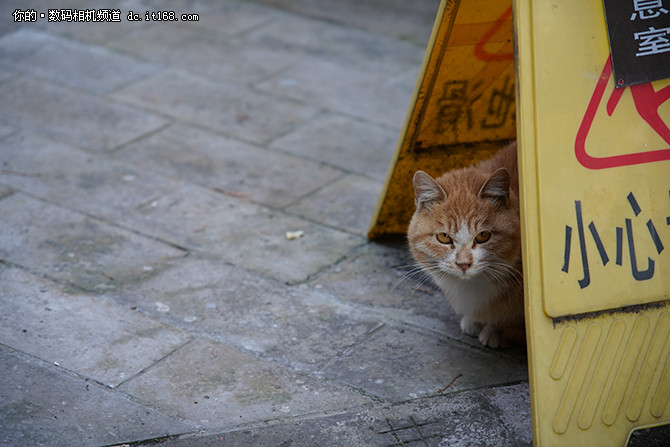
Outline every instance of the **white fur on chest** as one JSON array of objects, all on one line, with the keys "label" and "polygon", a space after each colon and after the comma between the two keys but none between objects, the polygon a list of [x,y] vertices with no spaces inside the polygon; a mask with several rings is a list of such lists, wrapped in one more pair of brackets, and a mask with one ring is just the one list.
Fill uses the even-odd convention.
[{"label": "white fur on chest", "polygon": [[443,292],[456,312],[462,315],[474,315],[478,309],[485,305],[491,300],[500,296],[504,291],[500,284],[490,281],[483,277],[479,277],[463,280],[442,275],[435,275],[433,279]]}]

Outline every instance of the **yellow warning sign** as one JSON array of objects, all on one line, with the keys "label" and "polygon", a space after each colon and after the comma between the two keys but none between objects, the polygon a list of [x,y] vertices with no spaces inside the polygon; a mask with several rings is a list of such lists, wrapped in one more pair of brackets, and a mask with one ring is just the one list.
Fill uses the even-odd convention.
[{"label": "yellow warning sign", "polygon": [[[534,44],[533,62],[534,110],[537,187],[542,207],[538,207],[544,282],[544,303],[547,314],[553,317],[658,301],[666,299],[670,284],[670,250],[664,252],[664,242],[670,244],[668,221],[670,214],[670,131],[666,123],[670,123],[670,82],[663,81],[624,88],[615,88],[601,3],[582,7],[578,14],[561,5],[544,11],[539,3],[536,18],[542,34],[531,37]],[[576,23],[569,33],[564,32],[568,23]],[[535,207],[527,203],[527,211]]]},{"label": "yellow warning sign", "polygon": [[517,119],[520,160],[524,254],[524,277],[534,435],[536,445],[624,445],[632,430],[670,422],[670,192],[670,84],[668,80],[622,88],[615,88],[602,2],[514,0],[517,47]]},{"label": "yellow warning sign", "polygon": [[448,170],[466,166],[491,155],[515,137],[515,99],[511,1],[482,0],[478,1],[442,1],[414,95],[379,204],[368,235],[373,238],[391,234],[404,234],[414,211],[413,175],[419,168],[436,177]]}]

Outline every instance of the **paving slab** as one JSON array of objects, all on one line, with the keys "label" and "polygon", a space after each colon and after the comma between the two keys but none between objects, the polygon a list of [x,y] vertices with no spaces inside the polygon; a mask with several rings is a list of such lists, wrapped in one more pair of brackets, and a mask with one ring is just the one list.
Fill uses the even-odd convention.
[{"label": "paving slab", "polygon": [[87,45],[35,29],[23,28],[0,38],[0,63],[3,67],[60,84],[102,95],[154,73],[160,69],[159,67],[109,50],[98,46]]},{"label": "paving slab", "polygon": [[14,191],[8,186],[7,186],[0,184],[0,200],[11,195]]},{"label": "paving slab", "polygon": [[508,429],[514,433],[516,438],[522,443],[529,446],[533,445],[531,416],[530,409],[530,391],[527,383],[520,384],[506,387],[498,387],[491,389],[482,391],[482,395],[488,398],[492,405],[496,408],[500,418]]},{"label": "paving slab", "polygon": [[335,410],[368,403],[369,399],[341,385],[297,373],[292,370],[241,352],[222,344],[202,339],[196,339],[147,372],[122,385],[121,389],[135,397],[167,409],[183,418],[194,421],[206,428],[212,428],[252,422],[286,418],[302,414]]},{"label": "paving slab", "polygon": [[248,142],[262,144],[291,130],[295,126],[312,117],[318,112],[320,108],[295,100],[290,100],[256,92],[244,85],[223,81],[213,82],[176,69],[168,69],[125,88],[113,94],[114,98],[191,123],[202,125]]},{"label": "paving slab", "polygon": [[188,334],[150,319],[126,307],[122,307],[89,295],[71,294],[65,292],[61,286],[20,269],[0,265],[0,343],[50,362],[111,387],[115,387],[169,354],[191,338]]},{"label": "paving slab", "polygon": [[[109,45],[114,48],[142,59],[191,71],[211,80],[235,81],[241,83],[256,82],[268,75],[286,69],[297,57],[293,53],[270,48],[264,45],[220,35],[216,30],[204,30],[202,26],[195,27],[187,22],[165,24],[161,23],[145,25],[135,32],[113,41]],[[214,20],[208,15],[204,15],[202,19]],[[225,25],[219,24],[219,29],[227,30]],[[179,52],[172,51],[175,48],[181,48]],[[169,32],[165,31],[168,26]]]},{"label": "paving slab", "polygon": [[267,358],[272,358],[297,370],[316,371],[383,324],[378,316],[363,313],[358,309],[341,303],[307,287],[291,287],[267,278],[221,262],[191,257],[162,272],[139,286],[118,294],[114,297],[127,307],[135,307],[153,318],[212,339],[219,340]]},{"label": "paving slab", "polygon": [[326,186],[286,209],[288,212],[347,231],[366,237],[371,217],[374,213],[376,200],[379,196],[383,185],[380,181],[371,180],[361,176],[349,174]]},{"label": "paving slab", "polygon": [[38,273],[66,282],[84,290],[98,293],[113,290],[120,285],[142,281],[162,269],[171,261],[186,255],[184,251],[163,243],[114,227],[103,222],[54,205],[46,203],[19,193],[14,193],[0,201],[0,213],[3,217],[3,224],[0,228],[0,257]]},{"label": "paving slab", "polygon": [[[516,386],[498,388],[488,396],[476,391],[455,394],[395,405],[372,408],[324,417],[304,419],[288,423],[272,423],[209,435],[176,437],[160,444],[165,447],[205,447],[225,445],[230,447],[269,446],[311,447],[320,445],[336,447],[405,446],[409,447],[482,446],[520,447],[533,445],[526,441],[531,432],[529,424],[510,425],[501,419],[499,410],[490,400],[497,390],[503,390],[521,394],[525,391]],[[526,399],[519,412],[530,411],[530,402]],[[139,444],[148,446],[154,444]]]},{"label": "paving slab", "polygon": [[322,371],[324,375],[390,401],[400,401],[452,392],[513,383],[527,380],[527,365],[523,362],[513,360],[495,350],[481,349],[432,336],[404,326],[389,325],[353,349]]},{"label": "paving slab", "polygon": [[15,21],[13,15],[14,11],[17,9],[34,9],[44,2],[41,0],[27,0],[21,3],[21,7],[17,8],[17,5],[9,2],[0,2],[0,35],[12,32],[22,27],[35,27],[34,23],[22,21]]},{"label": "paving slab", "polygon": [[119,393],[86,380],[62,373],[58,367],[50,366],[19,353],[0,344],[0,373],[4,385],[0,389],[0,447],[32,446],[83,446],[110,445],[195,431],[196,426],[165,415],[150,407],[138,403]]},{"label": "paving slab", "polygon": [[[302,14],[276,14],[268,23],[256,28],[243,37],[252,44],[257,43],[273,49],[289,51],[293,54],[311,56],[324,60],[335,60],[345,65],[369,69],[375,66],[393,72],[400,68],[420,66],[425,52],[425,44],[421,46],[361,30],[329,21],[319,21]],[[337,8],[334,4],[327,9],[331,11]],[[315,2],[311,8],[320,6]]]},{"label": "paving slab", "polygon": [[286,152],[341,168],[347,172],[359,174],[380,181],[384,181],[393,155],[398,137],[398,133],[394,130],[377,124],[339,114],[327,112],[318,116],[298,127],[293,131],[273,141],[269,148]]},{"label": "paving slab", "polygon": [[3,82],[13,79],[19,76],[17,72],[11,70],[5,69],[0,68],[0,83]]},{"label": "paving slab", "polygon": [[127,146],[115,154],[115,158],[149,171],[155,171],[173,178],[219,190],[256,202],[264,203],[275,208],[281,208],[316,190],[325,182],[330,182],[343,175],[341,171],[298,157],[264,149],[204,130],[180,124],[175,124]]},{"label": "paving slab", "polygon": [[[354,248],[365,243],[364,238],[301,219],[233,197],[193,185],[186,184],[173,191],[147,204],[123,217],[124,226],[135,228],[145,233],[209,255],[213,255],[236,265],[266,274],[280,281],[293,284],[303,282],[330,264],[339,260]],[[287,239],[287,232],[303,231],[304,235],[296,239]]]},{"label": "paving slab", "polygon": [[15,133],[15,129],[9,126],[1,125],[0,125],[0,140],[6,138],[14,133]]},{"label": "paving slab", "polygon": [[358,63],[343,63],[312,56],[306,56],[286,70],[256,84],[256,88],[266,93],[321,105],[331,110],[387,126],[399,132],[404,121],[418,75],[420,66],[409,66],[403,69],[388,70],[381,66],[365,67]]},{"label": "paving slab", "polygon": [[132,164],[116,162],[101,154],[92,154],[76,148],[31,134],[19,134],[0,142],[0,165],[4,167],[0,174],[0,181],[17,189],[50,201],[108,221],[118,221],[121,215],[177,187],[180,182],[151,173]]},{"label": "paving slab", "polygon": [[30,130],[50,138],[65,142],[71,145],[97,151],[110,150],[163,126],[167,122],[158,116],[67,88],[30,79],[19,78],[0,84],[0,102],[4,105],[0,110],[0,122],[22,129]]},{"label": "paving slab", "polygon": [[277,7],[301,15],[320,18],[327,21],[333,21],[353,27],[363,29],[382,35],[391,36],[397,39],[408,40],[421,46],[425,47],[428,42],[440,1],[434,0],[424,0],[408,2],[401,0],[367,0],[363,2],[356,0],[347,0],[328,3],[328,8],[324,8],[322,3],[309,0],[258,0],[259,2]]}]

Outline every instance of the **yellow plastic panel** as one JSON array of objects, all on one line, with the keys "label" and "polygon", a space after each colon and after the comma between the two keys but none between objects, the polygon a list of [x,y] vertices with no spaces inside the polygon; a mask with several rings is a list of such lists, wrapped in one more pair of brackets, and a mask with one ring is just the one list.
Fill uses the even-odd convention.
[{"label": "yellow plastic panel", "polygon": [[467,166],[492,155],[516,135],[514,67],[511,0],[442,0],[416,88],[386,181],[368,235],[373,238],[394,234],[404,234],[414,211],[413,175],[419,168],[437,177],[448,170]]},{"label": "yellow plastic panel", "polygon": [[617,90],[612,79],[603,2],[528,0],[514,0],[515,33],[517,38],[517,134],[519,139],[525,294],[532,410],[535,446],[560,446],[625,445],[632,430],[670,423],[670,128],[670,81],[666,80]]},{"label": "yellow plastic panel", "polygon": [[667,224],[670,211],[670,81],[660,81],[617,90],[611,74],[607,33],[602,2],[568,1],[557,2],[537,1],[532,8],[533,30],[528,30],[533,43],[532,60],[533,65],[534,111],[532,118],[537,129],[535,145],[538,176],[537,186],[542,204],[539,210],[545,310],[549,316],[556,317],[657,301],[666,299],[670,278],[670,250],[664,250],[670,242],[670,229]]}]

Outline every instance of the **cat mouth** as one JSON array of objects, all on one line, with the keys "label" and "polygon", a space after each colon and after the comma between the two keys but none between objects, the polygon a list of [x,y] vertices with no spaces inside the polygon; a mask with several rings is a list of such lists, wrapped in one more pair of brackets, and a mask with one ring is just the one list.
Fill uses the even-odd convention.
[{"label": "cat mouth", "polygon": [[469,280],[477,276],[478,272],[476,268],[470,267],[464,270],[458,266],[447,269],[447,273],[456,278],[463,280]]},{"label": "cat mouth", "polygon": [[440,265],[439,268],[443,273],[448,275],[451,277],[462,280],[469,280],[475,278],[480,272],[480,267],[471,264],[465,267],[455,264],[445,262]]}]

